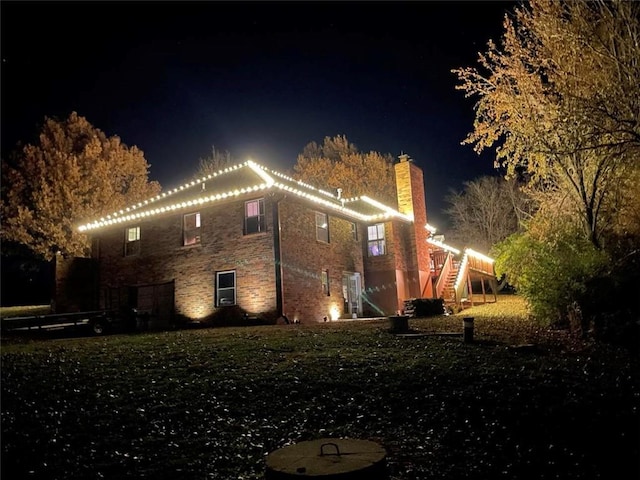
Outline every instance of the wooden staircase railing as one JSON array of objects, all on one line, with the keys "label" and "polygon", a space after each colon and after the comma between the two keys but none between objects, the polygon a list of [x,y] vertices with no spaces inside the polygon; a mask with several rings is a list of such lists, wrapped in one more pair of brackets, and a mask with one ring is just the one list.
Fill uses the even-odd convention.
[{"label": "wooden staircase railing", "polygon": [[450,275],[453,270],[453,256],[451,252],[446,252],[445,256],[441,263],[437,262],[438,267],[439,265],[439,274],[436,282],[434,288],[435,289],[434,296],[436,298],[444,298],[443,295],[447,286],[448,280]]}]

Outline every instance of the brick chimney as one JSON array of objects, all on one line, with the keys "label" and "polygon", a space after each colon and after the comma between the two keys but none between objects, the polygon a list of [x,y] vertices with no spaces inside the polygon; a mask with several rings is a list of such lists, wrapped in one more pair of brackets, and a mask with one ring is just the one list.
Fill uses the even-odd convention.
[{"label": "brick chimney", "polygon": [[427,243],[428,233],[426,229],[427,219],[427,212],[422,169],[415,164],[408,155],[404,153],[398,156],[399,162],[394,165],[396,181],[398,205],[398,212],[414,217],[413,224],[407,229],[408,235],[407,241],[409,257],[408,272],[410,283],[407,294],[419,298],[429,298],[433,296],[432,284],[430,276],[430,257]]}]

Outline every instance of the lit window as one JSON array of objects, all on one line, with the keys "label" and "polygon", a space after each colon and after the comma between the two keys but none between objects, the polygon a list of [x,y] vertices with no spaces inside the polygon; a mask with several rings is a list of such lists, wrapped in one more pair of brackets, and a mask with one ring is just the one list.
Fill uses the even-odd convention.
[{"label": "lit window", "polygon": [[136,227],[125,228],[125,245],[124,252],[125,256],[135,255],[140,253],[140,226]]},{"label": "lit window", "polygon": [[201,225],[200,212],[185,214],[183,218],[183,243],[185,246],[199,244],[201,240]]},{"label": "lit window", "polygon": [[251,234],[265,231],[264,199],[261,199],[254,200],[245,202],[245,234]]},{"label": "lit window", "polygon": [[321,278],[322,286],[322,290],[324,295],[328,296],[330,295],[329,284],[329,275],[328,270],[322,270]]},{"label": "lit window", "polygon": [[216,306],[228,306],[236,304],[236,282],[235,271],[216,272]]},{"label": "lit window", "polygon": [[368,226],[368,256],[378,256],[386,254],[385,230],[383,222],[372,226]]},{"label": "lit window", "polygon": [[323,213],[319,213],[317,212],[315,216],[316,220],[316,238],[317,240],[325,243],[329,243],[329,239],[328,218],[327,214]]}]

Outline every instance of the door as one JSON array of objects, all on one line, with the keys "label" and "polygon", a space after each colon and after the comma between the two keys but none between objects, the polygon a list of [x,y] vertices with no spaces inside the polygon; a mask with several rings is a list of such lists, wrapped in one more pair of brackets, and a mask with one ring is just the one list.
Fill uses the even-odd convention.
[{"label": "door", "polygon": [[345,272],[343,275],[343,287],[344,309],[345,315],[347,315],[354,318],[361,315],[362,311],[361,294],[361,280],[360,273]]},{"label": "door", "polygon": [[170,327],[173,321],[174,301],[174,281],[162,284],[146,285],[137,287],[137,307],[139,314],[149,314],[149,328],[162,329]]}]

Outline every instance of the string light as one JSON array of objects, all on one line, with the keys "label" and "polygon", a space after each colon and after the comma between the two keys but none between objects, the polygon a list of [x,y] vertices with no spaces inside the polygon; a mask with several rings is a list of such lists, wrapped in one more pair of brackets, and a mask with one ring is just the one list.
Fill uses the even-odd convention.
[{"label": "string light", "polygon": [[429,243],[443,249],[447,251],[449,251],[457,255],[460,254],[460,250],[448,245],[434,239],[427,239],[427,243]]},{"label": "string light", "polygon": [[467,254],[471,256],[490,263],[494,263],[494,259],[487,256],[481,253],[469,248],[468,248],[464,250]]},{"label": "string light", "polygon": [[454,285],[454,289],[457,291],[459,286],[462,281],[464,277],[464,273],[466,273],[466,266],[468,262],[468,255],[466,251],[465,252],[465,253],[459,267],[458,271]]},{"label": "string light", "polygon": [[[392,218],[398,218],[409,222],[413,222],[413,216],[402,214],[396,210],[366,196],[356,197],[347,200],[343,199],[338,199],[336,195],[291,178],[283,174],[265,168],[252,160],[220,170],[200,179],[192,181],[120,211],[130,215],[120,216],[115,213],[78,227],[79,232],[84,232],[112,225],[135,220],[196,205],[201,205],[239,196],[243,194],[254,192],[274,187],[311,201],[327,208],[366,222],[372,222]],[[256,173],[263,182],[249,187],[238,188],[225,192],[186,201],[179,202],[159,208],[154,208],[136,212],[143,207],[200,184],[204,181],[247,167]],[[345,205],[358,201],[362,201],[379,209],[382,213],[372,214],[363,214]],[[294,184],[299,188],[275,180],[274,176]]]}]

